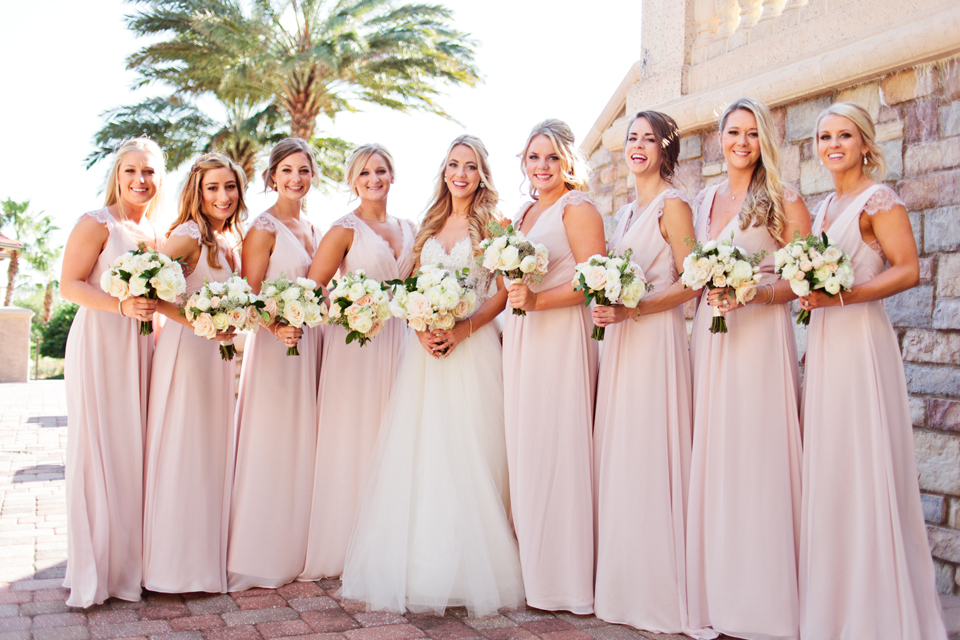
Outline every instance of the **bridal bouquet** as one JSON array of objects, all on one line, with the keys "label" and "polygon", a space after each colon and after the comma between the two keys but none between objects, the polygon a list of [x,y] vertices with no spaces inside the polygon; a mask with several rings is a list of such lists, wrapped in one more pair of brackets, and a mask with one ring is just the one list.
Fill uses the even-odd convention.
[{"label": "bridal bouquet", "polygon": [[[596,255],[592,256],[586,261],[576,265],[573,282],[574,289],[582,291],[585,299],[585,305],[589,306],[593,301],[602,306],[621,304],[629,308],[635,308],[647,292],[653,290],[653,286],[646,283],[642,268],[630,260],[633,250],[628,248],[622,257],[615,256],[612,251],[608,256]],[[604,339],[605,328],[595,326],[591,335],[593,339],[600,341]]]},{"label": "bridal bouquet", "polygon": [[391,315],[388,295],[389,287],[373,279],[367,278],[363,269],[345,274],[340,280],[333,280],[329,298],[330,304],[326,324],[343,326],[348,332],[346,339],[347,344],[357,340],[362,347],[381,332]]},{"label": "bridal bouquet", "polygon": [[[756,286],[762,278],[757,265],[766,254],[763,250],[748,257],[742,249],[732,245],[732,242],[719,243],[712,240],[702,244],[696,243],[684,261],[681,279],[685,287],[697,290],[705,286],[710,289],[719,288],[733,288],[738,304],[746,304],[756,295]],[[718,307],[713,307],[713,320],[710,331],[714,333],[727,333],[727,327],[723,313]]]},{"label": "bridal bouquet", "polygon": [[[539,283],[547,272],[547,267],[549,262],[548,251],[544,245],[531,243],[519,230],[515,230],[512,224],[504,227],[494,221],[486,226],[491,235],[480,243],[479,248],[483,252],[476,263],[497,275],[501,275],[512,283],[528,281]],[[513,309],[514,315],[527,315],[523,309]]]},{"label": "bridal bouquet", "polygon": [[[142,297],[176,303],[177,299],[186,292],[186,283],[179,262],[141,243],[137,249],[128,251],[117,258],[109,270],[105,271],[101,276],[100,285],[104,291],[122,301],[132,297]],[[154,330],[152,321],[140,321],[139,335],[148,335]]]},{"label": "bridal bouquet", "polygon": [[390,304],[390,309],[393,316],[406,320],[409,327],[416,331],[423,331],[436,329],[447,330],[453,327],[457,319],[463,319],[472,313],[476,304],[476,293],[465,286],[467,270],[453,272],[443,268],[442,264],[423,266],[409,278],[405,280],[394,280],[387,283],[394,286],[393,299]]},{"label": "bridal bouquet", "polygon": [[[293,283],[282,274],[278,279],[263,282],[260,297],[264,304],[263,310],[268,317],[265,321],[275,321],[280,324],[301,328],[305,324],[310,327],[315,327],[323,322],[324,309],[320,303],[324,300],[320,289],[314,281],[306,278],[298,278]],[[286,354],[300,356],[297,346],[288,347]]]},{"label": "bridal bouquet", "polygon": [[[214,338],[217,334],[232,329],[236,331],[249,330],[255,332],[259,329],[261,321],[270,317],[262,311],[266,305],[252,290],[246,279],[234,274],[224,282],[205,282],[204,286],[187,300],[183,307],[184,314],[187,320],[192,323],[195,335],[210,339]],[[223,360],[230,360],[237,354],[233,339],[220,342],[220,353]]]},{"label": "bridal bouquet", "polygon": [[[788,281],[793,292],[800,296],[807,296],[811,290],[822,289],[831,297],[840,294],[842,303],[842,291],[851,289],[854,283],[854,275],[849,256],[843,253],[841,249],[829,241],[828,236],[824,233],[819,237],[811,234],[803,238],[798,238],[774,253],[775,272],[780,274],[782,279]],[[810,311],[804,309],[798,314],[796,323],[808,325],[810,321]]]}]

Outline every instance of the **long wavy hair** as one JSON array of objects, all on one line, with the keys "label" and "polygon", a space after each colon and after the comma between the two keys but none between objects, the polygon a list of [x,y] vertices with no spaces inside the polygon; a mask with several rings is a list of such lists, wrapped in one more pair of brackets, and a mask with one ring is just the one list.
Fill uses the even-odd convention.
[{"label": "long wavy hair", "polygon": [[233,233],[242,242],[242,222],[247,218],[247,210],[244,198],[244,172],[238,165],[226,156],[218,153],[209,153],[199,157],[193,164],[180,192],[177,218],[168,231],[168,235],[178,226],[189,221],[195,221],[200,229],[201,242],[207,249],[207,262],[211,268],[220,268],[219,252],[215,234],[202,208],[203,200],[202,188],[203,176],[209,171],[217,169],[227,169],[231,170],[237,183],[238,197],[236,210],[224,223],[223,234]]},{"label": "long wavy hair", "polygon": [[154,221],[158,215],[162,204],[163,184],[165,173],[165,157],[163,151],[155,141],[145,137],[126,139],[118,146],[114,154],[114,161],[107,175],[104,188],[105,196],[105,206],[117,205],[121,220],[127,220],[122,201],[119,180],[119,173],[122,160],[126,154],[136,151],[145,153],[153,158],[155,165],[154,169],[157,183],[157,193],[147,206],[145,214],[148,220]]},{"label": "long wavy hair", "polygon": [[749,226],[765,226],[769,233],[778,243],[782,241],[782,234],[787,225],[783,205],[783,187],[779,167],[780,146],[772,116],[767,106],[761,101],[747,97],[743,97],[730,104],[723,113],[720,120],[720,132],[721,138],[728,118],[734,111],[743,110],[753,114],[756,120],[760,146],[760,161],[756,164],[750,184],[739,215],[741,229],[745,230]]},{"label": "long wavy hair", "polygon": [[476,155],[481,184],[474,193],[468,212],[471,243],[475,254],[479,253],[479,243],[489,235],[486,227],[492,221],[498,219],[497,206],[499,195],[492,180],[487,151],[482,141],[474,135],[464,134],[454,139],[448,148],[441,165],[432,197],[425,213],[415,240],[413,251],[415,258],[419,259],[423,246],[427,239],[440,231],[453,210],[452,196],[444,178],[446,166],[453,148],[461,145],[470,148]]},{"label": "long wavy hair", "polygon": [[568,189],[587,192],[589,188],[587,178],[586,163],[578,149],[574,145],[575,139],[572,131],[566,123],[558,119],[547,119],[534,126],[529,135],[520,156],[521,162],[521,169],[529,184],[530,194],[533,199],[537,200],[539,195],[532,185],[526,172],[526,154],[533,139],[540,135],[546,136],[551,142],[560,160],[562,180]]},{"label": "long wavy hair", "polygon": [[876,133],[875,126],[868,112],[862,107],[854,103],[840,102],[831,105],[820,114],[816,123],[815,140],[819,140],[820,124],[823,119],[830,115],[837,115],[851,120],[859,131],[864,143],[868,149],[865,156],[866,161],[863,172],[866,176],[874,180],[881,180],[886,172],[886,163],[882,147],[876,141]]}]

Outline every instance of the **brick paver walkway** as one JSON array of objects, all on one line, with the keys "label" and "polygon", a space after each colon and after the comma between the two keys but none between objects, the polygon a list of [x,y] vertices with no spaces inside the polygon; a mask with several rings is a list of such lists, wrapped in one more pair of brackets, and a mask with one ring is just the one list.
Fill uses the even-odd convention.
[{"label": "brick paver walkway", "polygon": [[[86,610],[66,607],[67,590],[61,587],[66,561],[66,524],[63,471],[66,439],[66,411],[63,381],[21,384],[0,384],[0,619],[0,640],[97,640],[133,638],[140,640],[267,640],[298,635],[303,640],[483,640],[605,640],[678,639],[683,636],[658,635],[600,621],[594,617],[525,609],[482,618],[468,618],[464,608],[450,609],[445,616],[366,612],[363,604],[336,600],[340,580],[294,583],[278,589],[253,589],[228,595],[193,594],[173,595],[145,592],[142,602],[132,603],[114,600]],[[960,640],[960,597],[942,597],[952,639]]]}]

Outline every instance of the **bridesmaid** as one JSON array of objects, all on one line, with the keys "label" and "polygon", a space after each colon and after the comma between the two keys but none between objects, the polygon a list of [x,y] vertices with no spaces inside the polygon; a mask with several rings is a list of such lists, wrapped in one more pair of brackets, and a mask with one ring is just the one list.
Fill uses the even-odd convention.
[{"label": "bridesmaid", "polygon": [[[211,341],[194,335],[192,326],[174,304],[161,302],[158,310],[169,318],[157,341],[151,377],[145,461],[143,587],[156,592],[225,592],[228,520],[234,464],[235,363],[221,359],[218,341],[231,339],[232,332],[221,334]],[[224,282],[239,266],[228,235],[240,236],[240,226],[246,215],[243,172],[227,157],[212,152],[195,160],[181,192],[178,216],[161,251],[182,261],[189,297],[207,282]]]},{"label": "bridesmaid", "polygon": [[143,447],[150,365],[155,336],[139,336],[139,322],[152,320],[157,302],[136,296],[120,302],[100,289],[100,277],[120,255],[142,244],[155,249],[160,235],[152,221],[157,214],[164,173],[163,153],[155,142],[144,138],[127,140],[118,147],[105,187],[105,208],[82,215],[69,237],[65,248],[61,280],[61,296],[80,306],[70,330],[66,351],[65,375],[68,413],[68,438],[65,475],[68,530],[68,558],[64,586],[71,590],[67,605],[83,608],[103,602],[110,597],[139,602],[141,592]]},{"label": "bridesmaid", "polygon": [[[325,364],[319,378],[316,462],[306,559],[300,580],[313,580],[341,575],[358,502],[390,391],[399,350],[405,331],[402,319],[390,319],[379,335],[363,348],[345,343],[347,330],[337,325],[326,328],[322,360]],[[415,230],[411,221],[398,219],[387,213],[387,199],[395,174],[392,156],[381,144],[365,144],[355,149],[348,160],[345,173],[352,192],[361,201],[356,209],[336,221],[321,242],[307,276],[326,287],[338,271],[342,275],[362,268],[368,277],[381,281],[407,277],[412,270]]]},{"label": "bridesmaid", "polygon": [[[253,587],[274,588],[295,580],[302,570],[306,551],[316,443],[316,400],[321,334],[319,328],[295,328],[275,323],[247,339],[236,411],[236,463],[230,519],[227,566],[228,590],[237,591]],[[319,172],[309,144],[299,138],[286,138],[273,147],[263,178],[266,186],[279,194],[275,204],[256,218],[242,243],[242,273],[256,293],[264,281],[284,276],[292,280],[306,275],[319,242],[319,235],[309,221],[301,218],[302,202]],[[300,356],[286,356],[286,349],[299,343]]]},{"label": "bridesmaid", "polygon": [[594,307],[592,314],[595,325],[608,327],[600,360],[594,434],[594,462],[597,523],[596,614],[601,619],[661,633],[678,634],[687,629],[685,573],[685,511],[688,486],[692,428],[692,390],[686,326],[681,304],[697,295],[677,280],[689,248],[684,240],[695,237],[691,209],[673,185],[679,154],[680,132],[673,118],[655,111],[639,112],[628,129],[623,157],[635,178],[637,201],[620,209],[620,222],[610,242],[610,250],[619,255],[630,249],[653,289],[634,310],[620,305]]},{"label": "bridesmaid", "polygon": [[525,317],[507,313],[503,331],[504,409],[512,516],[518,538],[523,579],[528,605],[539,609],[593,613],[594,550],[592,488],[592,435],[598,346],[589,336],[591,315],[583,303],[583,295],[571,287],[575,265],[593,255],[606,253],[602,218],[588,194],[570,127],[554,118],[535,125],[528,138],[520,162],[535,201],[522,207],[514,225],[533,242],[544,244],[549,252],[549,269],[541,284],[511,284],[507,295],[510,307],[527,311]]},{"label": "bridesmaid", "polygon": [[[795,297],[788,285],[773,273],[773,254],[779,247],[810,231],[810,217],[798,194],[782,185],[779,175],[779,146],[770,112],[762,102],[743,97],[726,108],[720,120],[719,138],[728,169],[728,180],[702,191],[697,199],[697,241],[730,241],[748,254],[765,251],[760,267],[764,275],[750,304],[740,305],[726,289],[704,292],[692,331],[691,346],[694,381],[694,426],[688,518],[688,607],[691,627],[706,635],[717,633],[749,639],[790,639],[798,637],[797,542],[799,531],[801,435],[798,417],[798,377],[795,341],[787,302]],[[710,334],[713,305],[726,312],[729,333]]]},{"label": "bridesmaid", "polygon": [[[827,232],[829,239],[850,256],[856,277],[853,289],[832,298],[818,290],[801,299],[801,307],[813,310],[809,327],[803,405],[805,431],[800,546],[800,627],[803,638],[892,638],[945,639],[946,635],[920,502],[907,391],[898,342],[881,300],[918,285],[919,261],[908,214],[893,190],[875,181],[883,177],[885,166],[881,148],[876,144],[874,125],[865,109],[851,103],[837,103],[821,113],[816,130],[819,159],[832,173],[836,189],[821,205],[815,218],[814,233]],[[841,501],[836,487],[843,487]]]}]

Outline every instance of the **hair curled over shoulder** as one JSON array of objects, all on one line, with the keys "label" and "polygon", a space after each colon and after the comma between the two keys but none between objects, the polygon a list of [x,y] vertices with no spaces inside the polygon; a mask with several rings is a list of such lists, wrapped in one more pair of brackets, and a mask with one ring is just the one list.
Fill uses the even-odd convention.
[{"label": "hair curled over shoulder", "polygon": [[236,210],[224,223],[222,234],[233,233],[242,242],[242,222],[247,218],[247,210],[244,198],[245,184],[245,172],[233,161],[221,153],[208,153],[195,160],[181,189],[177,218],[170,228],[171,233],[177,226],[193,220],[199,227],[202,243],[207,249],[207,262],[213,268],[220,268],[219,252],[214,232],[203,210],[202,184],[204,175],[211,170],[220,169],[227,169],[231,171],[237,184],[238,198]]},{"label": "hair curled over shoulder", "polygon": [[307,156],[312,172],[311,182],[316,184],[319,178],[319,169],[313,151],[308,142],[300,138],[286,138],[277,143],[272,149],[269,158],[267,168],[263,171],[262,176],[265,191],[277,189],[274,177],[280,163],[286,158],[296,153],[301,152]]},{"label": "hair curled over shoulder", "polygon": [[624,155],[626,155],[626,143],[630,134],[630,129],[636,120],[643,118],[649,123],[655,139],[661,150],[661,162],[659,171],[661,179],[672,184],[674,179],[679,161],[680,141],[680,130],[674,119],[668,115],[657,111],[650,110],[638,112],[628,126],[624,141]]},{"label": "hair curled over shoulder", "polygon": [[358,193],[355,183],[367,162],[374,154],[378,154],[383,158],[392,178],[395,174],[393,156],[382,144],[376,143],[367,143],[359,146],[354,149],[347,160],[344,173],[346,183],[355,197]]},{"label": "hair curled over shoulder", "polygon": [[499,195],[492,180],[487,150],[482,141],[476,136],[465,134],[454,139],[449,146],[440,167],[434,191],[421,223],[420,229],[416,237],[413,251],[415,258],[419,257],[426,240],[440,231],[453,210],[451,193],[444,178],[447,163],[454,148],[458,146],[468,147],[475,153],[482,186],[478,187],[468,210],[469,232],[474,253],[478,253],[480,242],[488,236],[487,225],[498,218],[497,206]]},{"label": "hair curled over shoulder", "polygon": [[867,146],[866,161],[863,172],[867,177],[878,181],[882,179],[886,172],[886,164],[883,150],[876,141],[876,132],[874,123],[868,112],[862,107],[854,103],[844,102],[831,104],[818,117],[814,134],[815,139],[819,139],[820,125],[823,119],[830,115],[836,115],[849,119],[858,129],[865,145]]},{"label": "hair curled over shoulder", "polygon": [[786,221],[783,204],[783,184],[780,177],[779,164],[780,146],[773,119],[768,107],[761,101],[744,96],[730,104],[724,111],[720,119],[720,132],[722,136],[728,118],[734,111],[743,110],[753,114],[756,120],[760,146],[760,160],[755,167],[749,187],[740,212],[740,228],[745,229],[749,226],[765,226],[772,237],[779,243],[786,225]]},{"label": "hair curled over shoulder", "polygon": [[165,176],[165,155],[157,143],[151,139],[144,137],[138,137],[125,140],[119,145],[114,153],[114,161],[107,175],[104,188],[105,196],[105,206],[117,205],[121,220],[126,220],[126,215],[123,206],[119,181],[119,172],[122,160],[130,152],[142,152],[152,157],[155,162],[155,175],[158,179],[158,193],[147,206],[145,215],[150,221],[155,220],[161,207],[161,196],[163,192],[163,180]]},{"label": "hair curled over shoulder", "polygon": [[[526,155],[530,145],[534,138],[540,135],[546,136],[551,142],[560,160],[562,179],[567,188],[571,190],[588,191],[588,181],[586,175],[586,163],[578,149],[574,145],[575,139],[572,131],[566,123],[558,119],[547,119],[534,126],[528,137],[523,150],[520,155],[522,172],[529,182],[529,177],[526,172]],[[530,183],[530,194],[536,200],[540,196]]]}]

